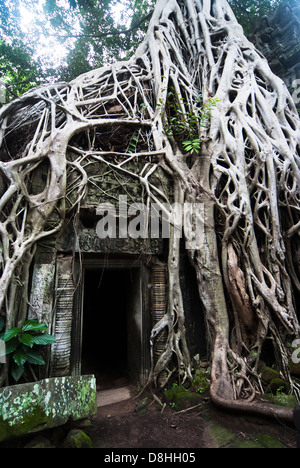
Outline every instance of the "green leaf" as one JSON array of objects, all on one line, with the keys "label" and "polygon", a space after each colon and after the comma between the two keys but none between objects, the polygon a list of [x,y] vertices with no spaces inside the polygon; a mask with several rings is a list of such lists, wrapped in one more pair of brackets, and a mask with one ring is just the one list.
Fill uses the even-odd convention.
[{"label": "green leaf", "polygon": [[11,367],[11,373],[16,382],[18,382],[22,376],[25,370],[23,366],[20,366],[18,365],[14,362]]},{"label": "green leaf", "polygon": [[42,334],[40,334],[32,336],[33,339],[35,344],[40,345],[45,345],[52,344],[56,342],[56,338],[46,333]]},{"label": "green leaf", "polygon": [[17,336],[20,331],[21,331],[20,328],[16,328],[18,327],[14,328],[13,328],[6,331],[2,339],[6,342]]},{"label": "green leaf", "polygon": [[5,321],[3,317],[1,315],[0,318],[0,330],[1,332],[5,324]]},{"label": "green leaf", "polygon": [[33,350],[31,350],[27,352],[27,359],[30,364],[41,365],[45,365],[45,362],[42,356],[37,352]]},{"label": "green leaf", "polygon": [[7,343],[6,344],[6,355],[7,355],[15,351],[19,345],[19,341],[17,337],[16,337],[12,339]]},{"label": "green leaf", "polygon": [[35,343],[34,338],[32,335],[25,333],[21,333],[19,337],[19,341],[29,347],[32,348],[33,344]]},{"label": "green leaf", "polygon": [[14,352],[13,357],[13,359],[18,366],[23,366],[27,360],[27,354],[25,351],[20,348],[19,348]]},{"label": "green leaf", "polygon": [[39,323],[38,321],[34,320],[28,320],[26,321],[25,321],[22,327],[22,330],[23,332],[28,331],[44,331],[48,329],[47,325],[43,323]]}]

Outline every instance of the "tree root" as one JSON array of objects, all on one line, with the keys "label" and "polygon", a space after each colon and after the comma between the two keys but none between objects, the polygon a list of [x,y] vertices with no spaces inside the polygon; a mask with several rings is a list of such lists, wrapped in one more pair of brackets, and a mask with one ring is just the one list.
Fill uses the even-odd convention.
[{"label": "tree root", "polygon": [[[219,405],[258,412],[252,401],[238,403],[235,399],[254,394],[260,383],[253,384],[264,349],[271,343],[274,363],[287,382],[291,381],[288,364],[291,353],[290,342],[299,335],[300,327],[296,309],[295,292],[299,293],[299,286],[300,176],[300,120],[291,96],[281,80],[272,73],[265,59],[245,37],[226,0],[158,0],[146,37],[131,59],[84,74],[71,82],[37,88],[4,107],[0,113],[0,139],[1,151],[0,176],[0,313],[6,315],[8,327],[17,324],[19,311],[13,281],[24,278],[23,291],[29,291],[29,274],[20,270],[37,243],[60,232],[66,221],[74,221],[90,189],[106,200],[116,200],[114,190],[105,188],[106,176],[112,177],[130,198],[127,182],[135,181],[140,198],[148,206],[153,202],[168,215],[172,203],[202,205],[203,227],[196,234],[195,246],[188,243],[191,225],[196,220],[183,219],[185,250],[195,271],[207,330],[207,347],[214,356],[212,398]],[[153,383],[172,366],[188,380],[192,377],[179,270],[182,244],[171,229],[168,257],[168,304],[165,316],[152,330],[152,345],[161,329],[167,332],[166,343],[150,374]],[[201,148],[197,154],[186,154],[179,136],[165,131],[175,119],[178,127],[195,120]],[[198,116],[206,110],[211,98],[219,99],[219,105],[211,111],[204,125]],[[290,412],[262,405],[261,413],[285,415]],[[172,190],[164,190],[161,174],[168,177]],[[45,185],[37,188],[37,179]],[[170,225],[177,225],[171,215]]]},{"label": "tree root", "polygon": [[228,400],[218,395],[218,389],[217,391],[218,383],[216,382],[211,384],[210,393],[212,401],[216,406],[220,408],[228,411],[242,413],[251,415],[264,417],[274,419],[280,422],[285,422],[293,425],[293,409],[259,401],[251,402],[244,402],[241,400]]}]

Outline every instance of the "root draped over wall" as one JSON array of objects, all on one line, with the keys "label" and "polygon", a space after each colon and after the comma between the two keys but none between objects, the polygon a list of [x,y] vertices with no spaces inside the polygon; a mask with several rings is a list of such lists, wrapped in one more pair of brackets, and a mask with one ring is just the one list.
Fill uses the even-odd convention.
[{"label": "root draped over wall", "polygon": [[[158,0],[146,36],[132,58],[82,75],[70,83],[60,83],[34,89],[1,109],[0,224],[1,253],[0,306],[10,328],[25,314],[14,300],[17,277],[27,289],[28,271],[37,242],[59,232],[66,219],[75,219],[92,181],[86,169],[95,162],[122,176],[131,178],[143,187],[144,201],[157,203],[164,211],[167,203],[194,203],[203,206],[204,226],[196,248],[187,247],[187,253],[196,273],[200,298],[204,308],[212,360],[212,395],[219,403],[248,405],[261,390],[259,366],[266,341],[272,343],[277,366],[299,399],[299,385],[291,378],[288,363],[291,353],[290,343],[300,334],[296,307],[299,290],[299,200],[300,122],[296,108],[284,83],[272,73],[266,60],[245,37],[226,0]],[[170,212],[171,229],[168,264],[168,306],[166,314],[154,328],[151,340],[162,330],[168,331],[166,345],[151,372],[151,380],[156,383],[160,373],[180,368],[184,379],[191,377],[191,361],[186,340],[185,317],[179,277],[180,240],[176,234],[176,221]],[[182,142],[164,130],[173,115],[168,102],[171,91],[183,116],[199,116],[199,109],[213,98],[218,100],[206,124],[198,126],[198,137],[201,141],[200,153],[186,154]],[[173,200],[169,199],[157,177],[160,170],[173,180]],[[44,164],[44,185],[37,190],[35,180]],[[187,226],[183,224],[183,232],[187,235]]]}]

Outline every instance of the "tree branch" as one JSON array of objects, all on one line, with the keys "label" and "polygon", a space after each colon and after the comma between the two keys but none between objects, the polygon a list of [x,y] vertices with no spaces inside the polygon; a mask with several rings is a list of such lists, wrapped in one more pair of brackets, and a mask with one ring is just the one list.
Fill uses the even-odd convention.
[{"label": "tree branch", "polygon": [[60,39],[77,38],[75,39],[84,38],[99,38],[111,36],[126,35],[130,33],[139,27],[145,22],[152,17],[153,11],[152,9],[151,12],[145,16],[139,21],[130,28],[126,30],[114,30],[109,32],[97,34],[88,34],[66,35],[62,35],[50,34],[50,36],[54,36],[59,38]]}]

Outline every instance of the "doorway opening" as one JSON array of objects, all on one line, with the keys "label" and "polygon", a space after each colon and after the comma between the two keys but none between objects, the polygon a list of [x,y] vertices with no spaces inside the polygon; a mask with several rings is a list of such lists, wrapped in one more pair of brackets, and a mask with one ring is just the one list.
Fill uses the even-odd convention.
[{"label": "doorway opening", "polygon": [[140,334],[137,325],[141,317],[140,278],[140,270],[123,268],[119,269],[98,268],[85,268],[82,322],[82,340],[81,373],[86,374],[92,373],[96,376],[98,388],[111,388],[126,385],[130,382],[139,366],[138,357],[140,350]]}]

